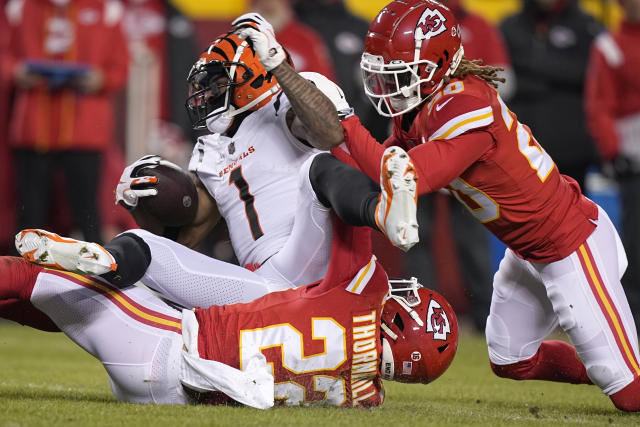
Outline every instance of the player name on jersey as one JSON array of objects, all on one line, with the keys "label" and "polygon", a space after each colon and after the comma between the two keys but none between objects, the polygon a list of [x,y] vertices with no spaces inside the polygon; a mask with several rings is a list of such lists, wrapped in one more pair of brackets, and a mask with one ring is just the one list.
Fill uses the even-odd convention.
[{"label": "player name on jersey", "polygon": [[354,316],[352,332],[353,340],[353,355],[351,369],[351,381],[352,405],[357,406],[359,402],[364,400],[374,395],[377,391],[375,386],[373,380],[377,375],[378,369],[378,352],[376,342],[376,334],[378,331],[378,327],[376,323],[376,312],[372,311],[370,314],[361,316]]}]

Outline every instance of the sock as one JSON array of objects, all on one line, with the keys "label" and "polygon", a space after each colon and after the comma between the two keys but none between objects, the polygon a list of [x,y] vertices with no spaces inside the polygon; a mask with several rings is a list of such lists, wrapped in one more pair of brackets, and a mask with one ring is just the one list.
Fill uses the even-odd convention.
[{"label": "sock", "polygon": [[117,236],[103,247],[112,255],[118,265],[117,270],[100,275],[110,283],[120,288],[132,285],[142,278],[146,271],[151,261],[151,255],[150,248],[142,238],[133,233],[124,233]]},{"label": "sock", "polygon": [[379,185],[357,169],[342,162],[330,154],[320,154],[314,158],[310,168],[309,175],[311,185],[321,203],[327,207],[331,207],[338,216],[346,223],[353,226],[368,226],[379,231],[375,219],[375,209],[378,202],[380,191]]},{"label": "sock", "polygon": [[609,396],[612,401],[617,408],[624,411],[633,411],[635,412],[640,411],[640,378],[636,377],[633,382],[628,385],[621,390]]},{"label": "sock", "polygon": [[517,363],[506,365],[496,365],[491,362],[491,367],[495,374],[501,377],[519,380],[532,379],[571,383],[576,384],[593,384],[587,375],[584,364],[579,360],[574,347],[567,343],[561,341],[549,340],[542,343],[537,353],[532,357],[528,359]]},{"label": "sock", "polygon": [[5,256],[7,257],[0,257],[0,317],[12,321],[41,330],[54,332],[59,330],[50,318],[31,304],[30,299],[38,275],[44,268],[31,264],[22,258]]}]

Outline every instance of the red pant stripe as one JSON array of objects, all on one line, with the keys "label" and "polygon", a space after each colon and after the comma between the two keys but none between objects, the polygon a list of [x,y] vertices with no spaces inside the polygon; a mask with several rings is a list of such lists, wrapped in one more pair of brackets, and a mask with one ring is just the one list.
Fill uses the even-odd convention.
[{"label": "red pant stripe", "polygon": [[615,305],[611,299],[609,294],[605,286],[591,251],[586,242],[578,248],[577,252],[584,272],[593,294],[600,307],[617,343],[619,349],[629,369],[633,372],[635,377],[640,376],[640,369],[631,344],[629,340],[623,323]]},{"label": "red pant stripe", "polygon": [[62,277],[88,289],[92,290],[103,295],[129,316],[140,322],[156,328],[181,333],[181,319],[157,312],[141,305],[113,286],[105,282],[100,281],[94,278],[73,273],[54,270],[47,270],[47,273],[56,275]]}]

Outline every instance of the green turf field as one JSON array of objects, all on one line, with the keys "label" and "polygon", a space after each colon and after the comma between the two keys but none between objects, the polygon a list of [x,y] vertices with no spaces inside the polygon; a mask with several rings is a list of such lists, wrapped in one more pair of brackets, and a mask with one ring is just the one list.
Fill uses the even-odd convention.
[{"label": "green turf field", "polygon": [[640,425],[640,415],[620,413],[594,386],[563,385],[537,381],[519,382],[495,378],[489,369],[484,338],[467,334],[461,336],[458,353],[451,367],[440,379],[428,386],[386,383],[387,399],[382,407],[369,410],[322,408],[279,408],[263,411],[246,408],[192,406],[180,407],[124,404],[116,403],[111,395],[106,375],[100,364],[61,334],[43,333],[9,323],[0,323],[0,427],[72,425],[81,426],[115,425],[120,426],[270,425],[367,426],[381,425],[389,427],[432,425],[436,426],[567,425]]}]

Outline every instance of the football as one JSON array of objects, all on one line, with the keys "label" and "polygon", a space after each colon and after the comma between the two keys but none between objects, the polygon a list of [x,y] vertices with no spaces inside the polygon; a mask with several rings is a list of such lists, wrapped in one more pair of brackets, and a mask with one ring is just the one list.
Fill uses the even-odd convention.
[{"label": "football", "polygon": [[164,165],[159,165],[152,167],[144,167],[135,172],[137,177],[154,176],[158,178],[158,182],[154,186],[158,191],[158,195],[145,197],[139,199],[134,218],[142,216],[165,227],[180,227],[191,223],[195,218],[198,205],[197,191],[194,183],[188,173],[183,170]]}]

